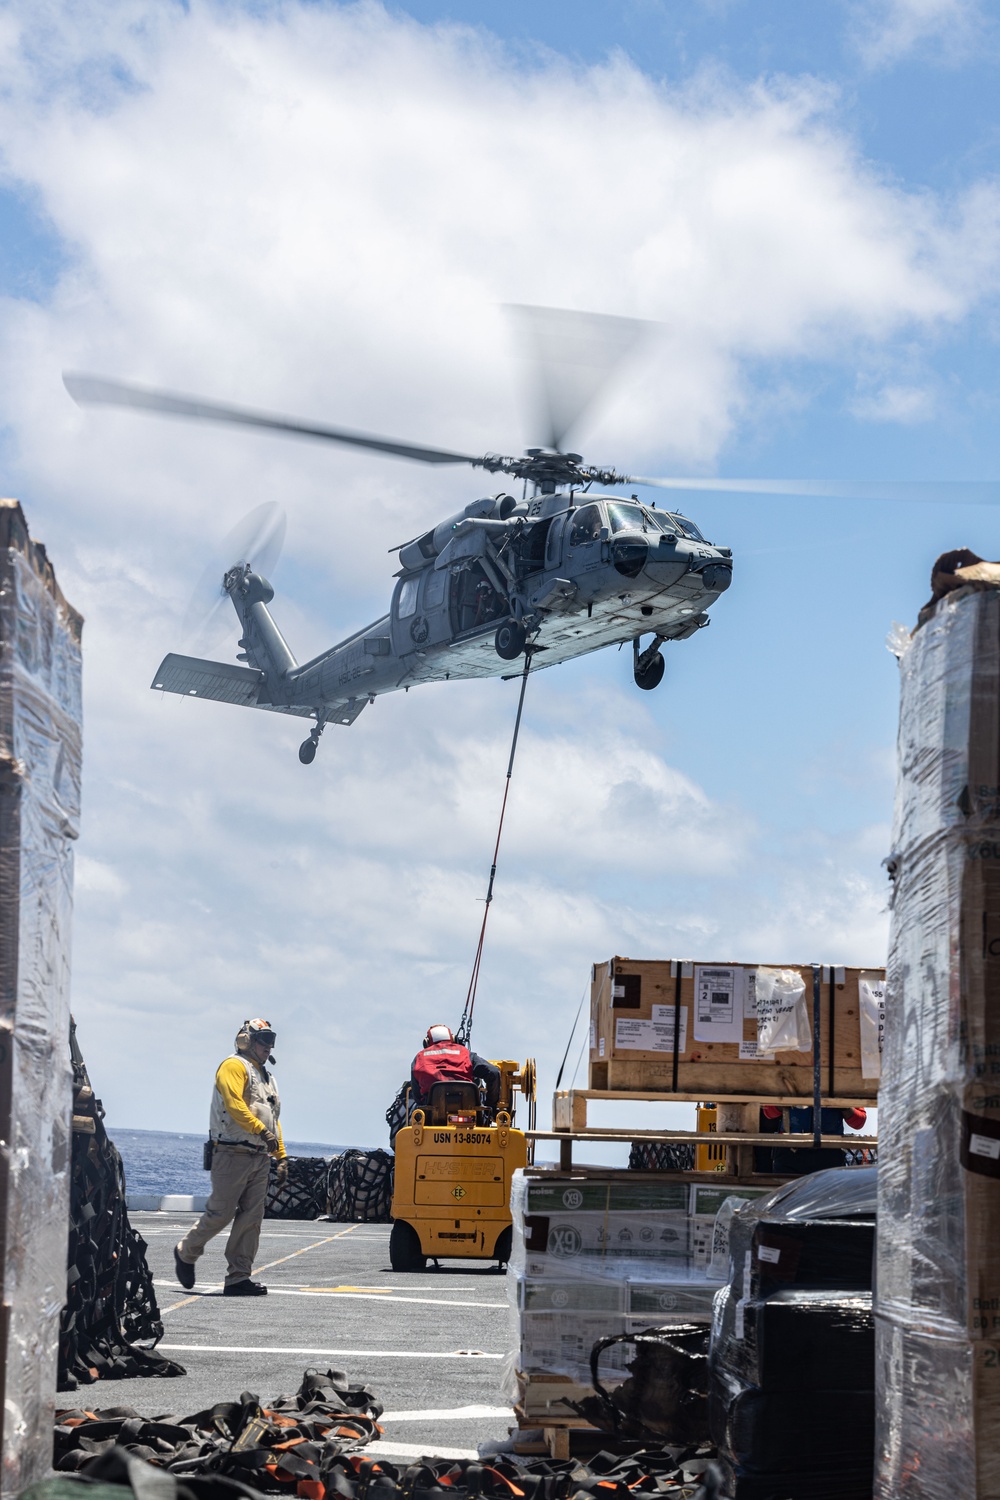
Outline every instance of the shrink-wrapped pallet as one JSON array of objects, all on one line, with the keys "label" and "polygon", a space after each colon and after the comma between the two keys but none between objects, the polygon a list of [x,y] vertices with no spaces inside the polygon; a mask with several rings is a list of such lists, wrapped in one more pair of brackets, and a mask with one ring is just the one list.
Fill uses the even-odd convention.
[{"label": "shrink-wrapped pallet", "polygon": [[60,1312],[66,1296],[69,1195],[70,1064],[68,1039],[72,845],[78,829],[81,746],[81,619],[63,599],[43,547],[29,539],[23,515],[14,501],[0,501],[0,1192],[0,1247],[3,1253],[3,1292],[0,1310],[0,1381],[2,1400],[2,1494],[14,1495],[45,1474],[50,1465]]},{"label": "shrink-wrapped pallet", "polygon": [[[728,1265],[728,1238],[712,1265],[713,1231],[723,1208],[726,1233],[733,1205],[760,1190],[736,1190],[742,1197],[731,1199],[717,1187],[675,1179],[637,1180],[634,1174],[610,1170],[606,1175],[567,1176],[557,1173],[515,1173],[512,1183],[513,1238],[508,1280],[516,1368],[527,1376],[562,1376],[588,1387],[591,1349],[598,1339],[669,1324],[710,1323],[713,1296],[725,1280],[717,1264]],[[627,1344],[609,1353],[602,1365],[622,1369],[634,1350]]]},{"label": "shrink-wrapped pallet", "polygon": [[875,1418],[873,1321],[871,1292],[876,1169],[834,1169],[808,1176],[740,1209],[732,1219],[729,1242],[729,1283],[715,1298],[709,1355],[708,1423],[734,1500],[871,1500]]},{"label": "shrink-wrapped pallet", "polygon": [[892,921],[881,1093],[876,1334],[880,1419],[876,1492],[884,1500],[901,1494],[921,1500],[958,1495],[974,1500],[1000,1498],[1000,592],[993,589],[949,593],[916,633],[901,658],[898,776],[890,872],[893,878]]}]

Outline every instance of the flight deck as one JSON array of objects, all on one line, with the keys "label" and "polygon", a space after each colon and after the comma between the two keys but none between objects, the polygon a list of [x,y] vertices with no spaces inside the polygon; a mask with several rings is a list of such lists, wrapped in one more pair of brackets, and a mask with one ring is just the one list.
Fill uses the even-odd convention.
[{"label": "flight deck", "polygon": [[184,1292],[173,1275],[172,1249],[196,1217],[192,1214],[130,1212],[131,1223],[146,1240],[165,1332],[158,1349],[187,1368],[187,1376],[170,1379],[129,1379],[82,1387],[74,1402],[91,1406],[130,1405],[143,1415],[194,1412],[249,1390],[263,1398],[296,1391],[306,1367],[343,1369],[353,1383],[368,1385],[385,1407],[383,1439],[365,1450],[395,1460],[428,1454],[475,1458],[478,1442],[505,1439],[515,1422],[510,1403],[501,1393],[504,1359],[511,1340],[505,1276],[491,1264],[444,1262],[439,1270],[393,1274],[389,1261],[389,1225],[265,1220],[254,1276],[268,1284],[268,1298],[236,1299],[222,1297],[224,1234],[210,1243],[197,1267],[198,1280],[193,1292]]}]

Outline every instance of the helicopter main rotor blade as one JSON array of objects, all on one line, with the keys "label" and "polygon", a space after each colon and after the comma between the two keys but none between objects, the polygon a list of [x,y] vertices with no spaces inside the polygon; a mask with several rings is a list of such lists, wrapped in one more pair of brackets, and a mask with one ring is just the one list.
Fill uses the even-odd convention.
[{"label": "helicopter main rotor blade", "polygon": [[551,450],[562,451],[569,434],[612,381],[622,363],[655,324],[621,317],[534,305],[508,304],[504,310],[513,327],[521,353],[533,369],[541,430],[533,436]]},{"label": "helicopter main rotor blade", "polygon": [[477,462],[471,455],[398,441],[367,434],[167,392],[85,374],[66,372],[62,377],[67,391],[78,404],[126,407],[192,419],[227,423],[323,440],[366,449],[420,462],[438,465]]},{"label": "helicopter main rotor blade", "polygon": [[1000,481],[955,480],[887,481],[856,481],[726,478],[686,478],[627,476],[620,481],[674,491],[737,493],[850,500],[941,502],[961,504],[1000,504]]}]

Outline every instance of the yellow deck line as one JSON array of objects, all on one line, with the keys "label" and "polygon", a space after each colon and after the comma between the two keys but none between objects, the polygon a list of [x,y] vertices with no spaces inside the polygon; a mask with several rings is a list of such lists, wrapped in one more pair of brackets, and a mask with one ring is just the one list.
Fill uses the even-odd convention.
[{"label": "yellow deck line", "polygon": [[[322,1246],[353,1232],[357,1228],[357,1224],[352,1224],[346,1229],[309,1245],[258,1268],[258,1273],[269,1270],[287,1261],[311,1250]],[[198,1301],[205,1293],[195,1293],[162,1310],[164,1314],[175,1310]],[[212,1283],[213,1287],[220,1284]]]}]

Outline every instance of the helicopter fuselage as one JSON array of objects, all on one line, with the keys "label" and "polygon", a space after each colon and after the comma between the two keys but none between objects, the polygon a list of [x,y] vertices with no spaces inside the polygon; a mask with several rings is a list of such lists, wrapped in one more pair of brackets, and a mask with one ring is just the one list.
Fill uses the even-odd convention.
[{"label": "helicopter fuselage", "polygon": [[[311,761],[324,723],[350,723],[379,695],[428,682],[520,674],[524,650],[531,651],[533,671],[624,641],[634,642],[634,669],[639,686],[655,686],[664,671],[658,648],[665,641],[685,639],[709,623],[708,608],[732,581],[731,550],[709,544],[687,518],[616,497],[556,491],[517,503],[509,494],[473,502],[462,512],[399,549],[400,568],[388,613],[304,665],[297,664],[267,608],[274,590],[248,567],[233,567],[223,580],[241,622],[240,657],[245,667],[169,655],[154,678],[153,688],[313,718],[317,723],[301,757]],[[654,639],[641,650],[643,635]]]}]

